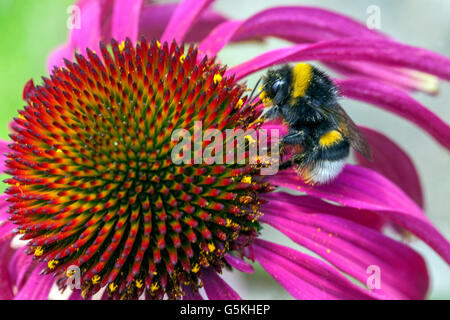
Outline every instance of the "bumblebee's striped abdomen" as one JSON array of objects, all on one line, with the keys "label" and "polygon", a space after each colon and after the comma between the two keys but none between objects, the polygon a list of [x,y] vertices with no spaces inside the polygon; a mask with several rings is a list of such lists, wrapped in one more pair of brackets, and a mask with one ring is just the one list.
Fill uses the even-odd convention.
[{"label": "bumblebee's striped abdomen", "polygon": [[350,148],[350,144],[339,131],[334,129],[324,133],[319,137],[318,141],[318,145],[319,149],[318,158],[328,160],[337,160],[346,158],[349,154]]},{"label": "bumblebee's striped abdomen", "polygon": [[319,145],[324,148],[328,148],[329,147],[337,144],[344,140],[344,138],[341,133],[337,130],[332,130],[330,131],[325,133],[320,137],[319,141]]}]

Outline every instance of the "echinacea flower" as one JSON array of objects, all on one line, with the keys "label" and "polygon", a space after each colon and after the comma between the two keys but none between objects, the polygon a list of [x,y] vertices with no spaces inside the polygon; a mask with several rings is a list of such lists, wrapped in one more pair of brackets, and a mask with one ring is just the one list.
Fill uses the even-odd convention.
[{"label": "echinacea flower", "polygon": [[[404,45],[333,12],[307,7],[272,8],[243,21],[231,21],[206,10],[211,1],[185,0],[177,6],[142,5],[142,1],[110,1],[80,0],[79,4],[85,24],[72,32],[69,43],[51,55],[51,75],[38,87],[31,80],[24,88],[24,99],[27,105],[12,124],[12,143],[2,142],[9,187],[0,204],[0,298],[45,299],[54,283],[63,289],[72,275],[68,270],[71,265],[81,268],[81,289],[75,289],[71,298],[89,298],[104,288],[103,297],[160,299],[164,298],[203,299],[198,290],[202,285],[209,299],[239,299],[239,295],[219,276],[224,267],[252,273],[253,269],[247,260],[256,261],[296,299],[424,299],[429,285],[427,269],[423,258],[410,247],[383,234],[382,226],[392,223],[421,238],[450,264],[450,244],[424,215],[421,186],[413,164],[405,152],[386,137],[371,129],[362,128],[373,150],[374,163],[358,159],[359,165],[348,165],[333,183],[319,186],[308,185],[292,170],[281,171],[272,176],[262,176],[249,164],[173,164],[170,157],[174,143],[170,137],[173,130],[189,128],[195,120],[201,120],[207,129],[283,128],[275,123],[262,124],[256,121],[260,113],[258,106],[246,102],[245,85],[237,82],[251,73],[287,61],[320,60],[349,77],[335,80],[342,95],[369,102],[406,118],[426,131],[446,148],[450,148],[450,127],[434,114],[409,96],[406,90],[434,91],[436,76],[450,81],[450,60],[429,51]],[[228,70],[212,57],[229,42],[265,37],[271,35],[294,41],[295,45],[266,53]],[[271,225],[302,246],[317,254],[319,258],[258,238],[264,224]],[[383,273],[382,288],[366,288],[368,266],[378,266]],[[172,12],[168,20],[156,22],[147,17],[160,8]],[[192,33],[192,26],[202,23],[206,17],[213,17],[207,33]],[[153,41],[137,40],[140,35],[157,32],[153,25],[168,25]],[[181,44],[190,30],[197,45],[186,48]],[[11,246],[15,233],[28,242],[26,247]],[[303,194],[276,191],[276,187],[284,187]],[[347,274],[356,280],[361,286],[349,280]]]}]

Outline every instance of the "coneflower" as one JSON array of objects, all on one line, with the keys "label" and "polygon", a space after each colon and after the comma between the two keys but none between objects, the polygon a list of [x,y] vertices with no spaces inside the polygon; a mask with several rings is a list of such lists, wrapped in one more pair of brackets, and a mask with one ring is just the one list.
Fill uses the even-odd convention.
[{"label": "coneflower", "polygon": [[[139,1],[91,1],[79,1],[86,23],[81,30],[73,30],[69,43],[51,54],[52,73],[39,87],[29,81],[24,90],[26,106],[12,124],[12,141],[6,155],[9,189],[0,203],[0,297],[7,299],[46,299],[55,281],[63,290],[72,274],[71,266],[80,267],[82,288],[73,290],[71,298],[89,298],[102,288],[104,298],[203,299],[198,289],[203,286],[208,299],[240,299],[239,295],[219,276],[224,268],[253,273],[251,262],[257,262],[296,299],[424,299],[429,286],[427,268],[422,257],[408,246],[383,234],[381,228],[389,222],[412,233],[430,245],[446,262],[450,263],[450,244],[424,215],[421,186],[413,164],[405,152],[388,138],[370,129],[362,128],[373,150],[374,163],[359,161],[362,165],[348,165],[332,184],[316,186],[304,183],[294,171],[284,170],[272,176],[261,176],[255,164],[174,164],[170,156],[176,142],[171,140],[171,133],[178,129],[192,130],[194,121],[202,121],[204,129],[285,129],[282,124],[257,122],[260,107],[250,103],[240,79],[263,68],[288,61],[317,59],[328,62],[329,66],[350,77],[335,81],[342,95],[372,103],[413,121],[449,150],[450,127],[430,111],[410,97],[406,90],[435,91],[436,76],[450,80],[450,60],[426,50],[403,45],[348,18],[329,11],[304,7],[275,8],[264,11],[244,21],[229,21],[205,8],[213,1],[187,0],[178,5],[144,5]],[[228,70],[212,57],[229,42],[263,37],[274,35],[300,44],[269,52]],[[266,224],[273,226],[295,242],[317,254],[319,258],[261,239],[259,231]],[[382,270],[382,287],[369,287],[367,270],[373,265]],[[27,243],[26,249],[11,246],[14,228]],[[153,33],[160,41],[137,41],[139,35]],[[160,21],[151,13],[166,10],[170,19]],[[186,48],[181,43],[188,35],[199,44]],[[193,33],[196,24],[206,26],[202,33]],[[112,39],[111,46],[98,45],[99,40]],[[280,187],[291,189],[290,193],[274,190]],[[292,28],[292,22],[309,28]],[[168,25],[164,32],[158,31],[161,25]],[[151,15],[155,20],[140,20]],[[361,285],[349,281],[349,275]]]}]

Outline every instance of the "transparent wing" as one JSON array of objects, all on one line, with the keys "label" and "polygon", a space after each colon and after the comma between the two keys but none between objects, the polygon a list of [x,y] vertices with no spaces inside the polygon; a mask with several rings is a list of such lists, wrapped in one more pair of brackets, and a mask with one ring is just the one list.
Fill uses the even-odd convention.
[{"label": "transparent wing", "polygon": [[323,115],[328,118],[335,123],[336,127],[349,141],[351,146],[365,157],[370,160],[372,160],[372,154],[371,149],[365,137],[362,133],[357,126],[340,105],[337,103],[331,106],[322,106],[318,107],[319,111]]}]

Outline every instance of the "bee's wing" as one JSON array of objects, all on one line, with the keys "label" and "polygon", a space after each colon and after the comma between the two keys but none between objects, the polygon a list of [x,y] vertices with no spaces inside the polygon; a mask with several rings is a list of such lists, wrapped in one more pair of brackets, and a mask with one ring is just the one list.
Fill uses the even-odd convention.
[{"label": "bee's wing", "polygon": [[372,160],[372,154],[371,149],[365,137],[362,133],[357,126],[340,105],[337,103],[331,106],[323,106],[317,107],[323,115],[332,120],[335,124],[337,128],[349,141],[351,146],[365,157],[370,160]]}]

